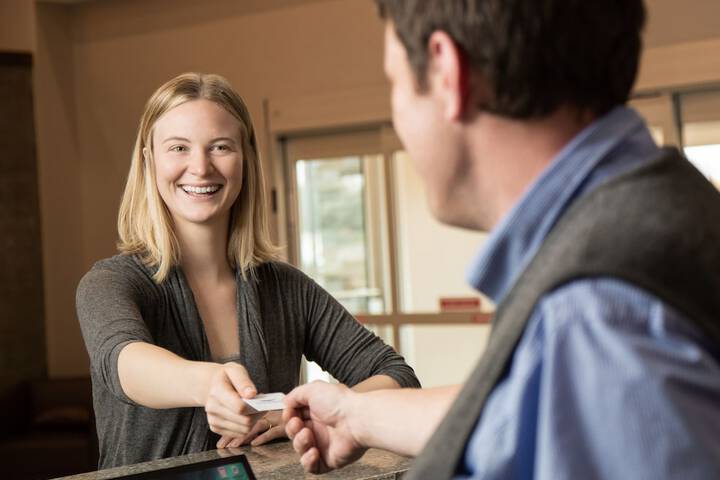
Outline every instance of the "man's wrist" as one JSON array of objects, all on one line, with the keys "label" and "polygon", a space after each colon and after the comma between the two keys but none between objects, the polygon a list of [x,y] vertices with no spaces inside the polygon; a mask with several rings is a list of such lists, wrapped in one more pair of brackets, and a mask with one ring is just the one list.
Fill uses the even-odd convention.
[{"label": "man's wrist", "polygon": [[372,433],[368,427],[367,416],[367,405],[364,400],[368,393],[360,393],[353,391],[349,391],[346,400],[346,407],[345,411],[346,419],[353,439],[361,448],[370,448]]}]

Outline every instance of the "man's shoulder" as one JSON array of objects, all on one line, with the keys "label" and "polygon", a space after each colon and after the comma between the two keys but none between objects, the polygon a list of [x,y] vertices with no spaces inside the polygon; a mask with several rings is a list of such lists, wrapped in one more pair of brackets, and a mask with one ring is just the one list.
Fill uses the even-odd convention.
[{"label": "man's shoulder", "polygon": [[665,330],[679,333],[691,337],[699,337],[698,332],[688,319],[679,311],[648,290],[623,279],[611,277],[586,277],[570,281],[545,294],[539,301],[536,311],[541,317],[547,331],[557,332],[563,329],[584,329],[612,331],[622,335],[652,335],[658,323],[662,323]]}]

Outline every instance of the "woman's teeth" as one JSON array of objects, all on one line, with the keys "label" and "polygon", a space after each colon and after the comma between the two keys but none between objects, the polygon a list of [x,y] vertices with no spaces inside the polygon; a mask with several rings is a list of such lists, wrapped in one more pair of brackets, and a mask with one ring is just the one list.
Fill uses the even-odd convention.
[{"label": "woman's teeth", "polygon": [[220,185],[204,186],[200,187],[185,185],[180,186],[184,191],[188,193],[199,194],[203,194],[214,193],[220,189]]}]

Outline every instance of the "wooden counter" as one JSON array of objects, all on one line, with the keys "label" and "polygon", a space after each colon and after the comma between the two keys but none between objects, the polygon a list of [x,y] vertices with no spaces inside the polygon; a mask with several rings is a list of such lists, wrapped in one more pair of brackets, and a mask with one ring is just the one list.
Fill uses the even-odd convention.
[{"label": "wooden counter", "polygon": [[299,462],[299,457],[288,440],[257,447],[244,447],[219,450],[215,450],[132,465],[65,477],[62,480],[103,480],[116,478],[120,476],[151,471],[157,469],[189,464],[243,453],[247,456],[249,462],[258,480],[312,479],[317,480],[352,479],[395,480],[400,478],[409,467],[411,460],[382,450],[371,449],[358,461],[344,468],[321,476],[305,474]]}]

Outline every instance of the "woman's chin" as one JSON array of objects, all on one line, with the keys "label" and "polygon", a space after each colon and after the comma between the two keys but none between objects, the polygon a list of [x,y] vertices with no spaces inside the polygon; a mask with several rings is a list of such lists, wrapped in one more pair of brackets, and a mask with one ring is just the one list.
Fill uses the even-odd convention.
[{"label": "woman's chin", "polygon": [[227,216],[227,214],[223,214],[218,212],[206,213],[195,212],[191,214],[173,215],[176,223],[181,223],[198,226],[214,226],[220,223],[227,225],[223,221]]}]

